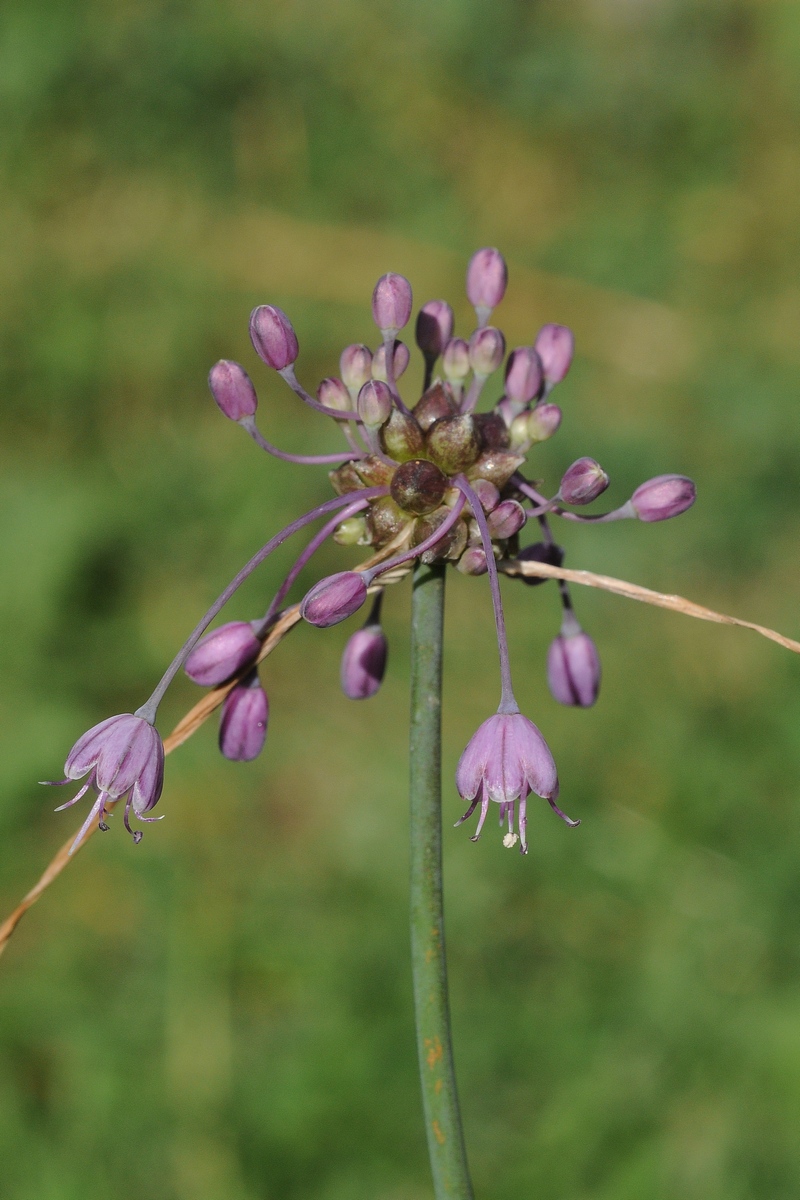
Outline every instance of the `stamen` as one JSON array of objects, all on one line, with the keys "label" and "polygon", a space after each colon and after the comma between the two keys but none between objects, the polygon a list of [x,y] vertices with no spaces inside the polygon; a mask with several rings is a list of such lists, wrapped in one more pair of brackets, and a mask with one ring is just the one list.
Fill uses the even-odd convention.
[{"label": "stamen", "polygon": [[481,801],[481,811],[476,832],[471,838],[472,842],[477,842],[481,834],[482,829],[486,819],[490,802],[489,796],[485,792]]},{"label": "stamen", "polygon": [[548,802],[553,810],[566,824],[572,828],[576,828],[581,824],[581,820],[574,820],[570,818],[559,808],[554,799],[548,797]]},{"label": "stamen", "polygon": [[74,797],[63,804],[54,809],[55,812],[62,811],[78,802],[86,793],[92,784],[94,777],[94,773],[93,771],[89,778],[89,779]]},{"label": "stamen", "polygon": [[454,828],[459,826],[469,819],[480,801],[480,792],[473,801],[465,814],[454,823]]}]

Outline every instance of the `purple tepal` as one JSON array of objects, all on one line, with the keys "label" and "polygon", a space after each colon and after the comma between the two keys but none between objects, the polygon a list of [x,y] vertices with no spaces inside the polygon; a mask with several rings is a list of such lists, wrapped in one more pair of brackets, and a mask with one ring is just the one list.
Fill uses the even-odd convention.
[{"label": "purple tepal", "polygon": [[339,623],[357,611],[365,602],[367,595],[367,586],[359,572],[346,571],[334,574],[322,580],[309,591],[301,603],[300,612],[303,619],[313,625],[323,628]]},{"label": "purple tepal", "polygon": [[259,683],[258,672],[254,671],[230,691],[223,704],[220,723],[219,744],[222,754],[228,759],[234,761],[250,761],[256,758],[264,746],[267,730],[269,707],[267,695]]},{"label": "purple tepal", "polygon": [[368,624],[353,634],[346,645],[342,658],[340,675],[342,689],[347,697],[354,700],[365,699],[372,696],[379,690],[384,676],[388,653],[388,642],[380,624]]},{"label": "purple tepal", "polygon": [[570,706],[591,707],[597,699],[601,677],[601,664],[596,646],[592,638],[581,629],[571,612],[567,612],[560,633],[550,645],[547,658],[547,677],[550,690],[554,698],[561,704]]},{"label": "purple tepal", "polygon": [[255,636],[251,624],[237,621],[222,625],[201,639],[189,655],[184,668],[187,675],[198,685],[214,687],[224,682],[256,658],[261,648],[261,641]]}]

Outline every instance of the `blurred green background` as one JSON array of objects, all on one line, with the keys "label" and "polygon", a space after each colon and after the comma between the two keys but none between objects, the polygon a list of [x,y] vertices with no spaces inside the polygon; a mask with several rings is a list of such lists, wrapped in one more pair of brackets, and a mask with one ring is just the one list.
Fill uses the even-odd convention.
[{"label": "blurred green background", "polygon": [[[263,431],[289,450],[329,451],[333,431],[257,365],[246,332],[255,302],[285,306],[299,331],[303,381],[334,372],[346,341],[373,341],[370,287],[386,269],[409,275],[418,301],[446,295],[469,333],[462,270],[475,247],[498,244],[510,260],[510,291],[496,318],[513,344],[530,340],[544,319],[575,326],[578,358],[559,394],[565,424],[531,467],[552,489],[571,460],[588,452],[610,472],[615,503],[648,475],[679,470],[698,480],[698,506],[675,523],[564,529],[569,563],[632,579],[797,634],[800,449],[800,9],[786,0],[449,0],[438,3],[5,0],[0,55],[2,473],[0,901],[9,910],[75,824],[34,781],[57,776],[71,742],[93,722],[141,704],[189,627],[245,559],[290,517],[329,496],[324,471],[268,461],[216,411],[205,386],[208,367],[220,356],[242,359],[261,388]],[[800,1190],[800,830],[797,818],[800,676],[793,656],[745,632],[705,625],[598,593],[576,595],[577,613],[599,644],[606,676],[596,711],[561,710],[547,694],[542,663],[559,618],[555,589],[504,585],[519,701],[542,728],[559,762],[564,808],[584,824],[571,832],[542,805],[533,810],[530,857],[504,851],[492,825],[477,846],[448,826],[462,811],[451,779],[462,745],[495,706],[499,685],[487,582],[451,574],[446,655],[445,844],[453,1018],[467,1137],[478,1197],[496,1200],[787,1200]],[[5,1200],[422,1200],[430,1195],[413,1044],[406,909],[406,777],[408,586],[386,603],[391,671],[374,701],[352,705],[338,691],[338,657],[351,628],[297,630],[263,670],[273,709],[266,753],[253,765],[221,761],[213,721],[169,761],[162,822],[134,849],[119,827],[91,844],[23,923],[0,963],[0,1190]],[[291,560],[288,549],[243,588],[230,615],[257,616]],[[161,711],[164,733],[199,694],[182,679]],[[307,580],[356,559],[334,546]]]}]

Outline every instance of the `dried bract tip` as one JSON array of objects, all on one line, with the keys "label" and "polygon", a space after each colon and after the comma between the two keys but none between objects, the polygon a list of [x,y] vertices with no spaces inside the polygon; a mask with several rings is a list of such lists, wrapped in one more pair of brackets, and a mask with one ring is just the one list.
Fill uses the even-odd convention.
[{"label": "dried bract tip", "polygon": [[681,514],[694,504],[696,497],[696,487],[692,480],[682,475],[666,474],[650,479],[638,487],[629,501],[631,507],[639,519],[646,522],[654,522],[668,519]]},{"label": "dried bract tip", "polygon": [[454,314],[449,304],[443,300],[433,300],[426,303],[418,313],[415,332],[417,344],[427,362],[433,363],[442,353],[452,335],[454,324]]},{"label": "dried bract tip", "polygon": [[213,397],[223,414],[230,419],[237,422],[244,418],[254,415],[257,409],[258,401],[254,385],[244,368],[234,361],[221,360],[214,365],[209,373],[208,382]]},{"label": "dried bract tip", "polygon": [[353,397],[357,396],[358,392],[371,378],[372,353],[365,344],[352,344],[344,349],[340,357],[340,370],[341,378]]},{"label": "dried bract tip", "polygon": [[188,677],[201,686],[216,687],[237,673],[246,665],[257,657],[262,644],[255,635],[250,623],[237,621],[225,624],[205,635],[197,644],[189,655],[184,668]]},{"label": "dried bract tip", "polygon": [[292,325],[285,313],[279,308],[269,305],[255,307],[251,314],[249,328],[251,340],[257,354],[268,366],[277,371],[281,371],[292,365],[296,361],[299,351],[297,338]]},{"label": "dried bract tip", "polygon": [[377,430],[389,417],[392,411],[392,394],[387,384],[379,380],[369,380],[358,393],[357,402],[358,415],[368,429]]},{"label": "dried bract tip", "polygon": [[476,252],[472,257],[468,266],[466,278],[466,291],[468,299],[476,310],[480,322],[485,323],[492,309],[498,305],[504,296],[507,284],[507,268],[504,258],[496,248],[484,248]]},{"label": "dried bract tip", "polygon": [[571,330],[565,326],[551,323],[542,327],[535,341],[535,348],[541,360],[548,391],[565,377],[570,367],[574,352],[574,338]]},{"label": "dried bract tip", "polygon": [[223,702],[219,733],[219,745],[222,755],[232,761],[250,761],[256,758],[263,748],[266,739],[269,711],[268,698],[259,681],[257,672],[253,671],[248,677],[232,689]]},{"label": "dried bract tip", "polygon": [[507,361],[505,375],[505,390],[508,397],[519,411],[520,406],[525,406],[539,394],[543,381],[542,363],[536,350],[531,347],[519,347],[511,352]]},{"label": "dried bract tip", "polygon": [[474,332],[470,339],[469,346],[469,362],[476,375],[482,378],[486,378],[490,375],[501,365],[505,352],[505,338],[500,330],[489,325]]},{"label": "dried bract tip", "polygon": [[348,698],[355,700],[365,699],[374,695],[380,688],[385,672],[388,654],[388,642],[380,624],[370,624],[355,632],[349,639],[342,656],[340,676],[342,690]]},{"label": "dried bract tip", "polygon": [[596,703],[601,679],[601,666],[596,646],[592,638],[578,627],[578,631],[573,633],[562,632],[550,645],[547,658],[547,676],[549,688],[554,698],[563,705],[589,707]]},{"label": "dried bract tip", "polygon": [[609,478],[600,465],[590,457],[583,457],[572,464],[567,470],[562,478],[559,491],[561,499],[566,503],[577,506],[587,504],[599,497],[609,485]]},{"label": "dried bract tip", "polygon": [[367,595],[367,586],[360,573],[349,571],[334,574],[317,583],[306,595],[300,605],[300,616],[309,623],[318,627],[323,628],[338,624],[357,611],[365,602]]},{"label": "dried bract tip", "polygon": [[317,399],[328,408],[332,408],[338,411],[347,412],[353,411],[353,404],[351,396],[343,381],[335,377],[327,377],[322,380],[317,389]]},{"label": "dried bract tip", "polygon": [[[407,346],[401,341],[395,339],[394,344],[393,358],[394,380],[399,379],[408,367],[410,359],[410,353]],[[371,372],[373,380],[388,381],[386,366],[386,356],[385,345],[380,345],[373,356]]]},{"label": "dried bract tip", "polygon": [[393,335],[407,324],[411,316],[412,304],[412,290],[409,281],[399,274],[387,273],[378,280],[373,293],[372,302],[373,319],[383,335]]}]

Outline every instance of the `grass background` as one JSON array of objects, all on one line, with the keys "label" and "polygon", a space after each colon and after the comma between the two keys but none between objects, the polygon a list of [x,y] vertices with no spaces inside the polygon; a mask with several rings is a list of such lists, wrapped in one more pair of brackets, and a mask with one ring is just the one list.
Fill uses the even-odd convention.
[{"label": "grass background", "polygon": [[[468,333],[462,270],[476,246],[499,244],[510,262],[510,293],[496,317],[513,344],[528,341],[544,319],[574,326],[579,356],[558,397],[566,419],[533,468],[553,487],[569,461],[588,452],[609,470],[615,503],[645,477],[674,469],[698,480],[698,506],[674,524],[565,529],[569,565],[606,571],[798,634],[800,299],[800,11],[787,0],[415,0],[388,3],[226,0],[6,0],[0,40],[1,379],[0,900],[9,909],[73,826],[34,782],[57,776],[67,748],[89,724],[142,702],[188,628],[247,556],[289,518],[329,495],[324,472],[264,460],[210,402],[205,373],[219,356],[244,360],[261,389],[264,432],[289,450],[329,450],[332,432],[254,363],[245,326],[255,302],[285,306],[298,329],[306,384],[334,371],[343,343],[375,340],[368,304],[373,281],[387,269],[408,274],[418,300],[447,295]],[[93,842],[23,924],[0,964],[0,1161],[7,1200],[421,1200],[430,1193],[415,1071],[406,920],[407,592],[396,589],[385,609],[392,656],[385,687],[370,704],[352,705],[337,691],[338,658],[350,628],[296,631],[263,671],[273,710],[266,753],[252,766],[220,761],[210,725],[169,761],[162,822],[135,851],[120,829]],[[520,704],[541,726],[559,762],[565,810],[584,821],[577,833],[535,808],[528,859],[504,852],[492,828],[475,847],[461,830],[445,836],[453,1016],[466,1131],[478,1196],[500,1200],[789,1200],[800,1187],[800,831],[797,810],[800,700],[796,660],[744,631],[714,628],[597,593],[576,596],[580,618],[599,643],[606,677],[595,711],[562,710],[548,697],[542,663],[559,618],[555,589],[507,584],[507,612]],[[448,607],[444,814],[461,815],[451,776],[464,742],[494,706],[499,685],[487,585],[452,574]],[[287,551],[243,589],[230,614],[246,619],[262,611],[290,558]],[[162,709],[165,732],[197,695],[183,679]],[[339,568],[353,553],[331,548],[312,574]]]}]

